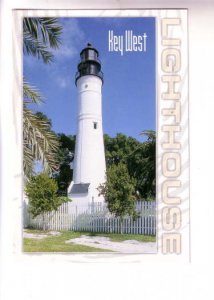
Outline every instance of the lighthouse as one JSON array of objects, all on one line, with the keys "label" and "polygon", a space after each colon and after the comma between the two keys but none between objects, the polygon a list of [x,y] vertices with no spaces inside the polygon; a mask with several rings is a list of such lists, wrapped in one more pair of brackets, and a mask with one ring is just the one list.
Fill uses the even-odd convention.
[{"label": "lighthouse", "polygon": [[105,176],[106,168],[104,146],[102,120],[102,96],[103,74],[101,70],[101,64],[99,58],[99,53],[92,45],[88,43],[86,48],[83,49],[80,54],[80,61],[77,68],[78,69],[75,78],[75,85],[76,83],[78,98],[77,129],[73,169],[73,180],[70,185],[68,191],[68,197],[72,200],[71,205],[82,207],[90,203],[97,202],[104,202],[104,197],[99,195],[98,189],[99,185],[105,182]]}]

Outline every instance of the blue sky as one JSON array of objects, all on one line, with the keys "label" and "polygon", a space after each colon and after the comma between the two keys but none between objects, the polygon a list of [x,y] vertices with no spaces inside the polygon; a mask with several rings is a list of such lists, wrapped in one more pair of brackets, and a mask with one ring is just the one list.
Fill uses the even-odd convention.
[{"label": "blue sky", "polygon": [[[104,133],[114,136],[118,133],[122,133],[143,140],[139,135],[141,131],[149,129],[155,130],[155,22],[155,18],[127,18],[120,17],[116,18],[58,18],[63,27],[62,44],[58,50],[54,51],[55,59],[54,63],[46,65],[41,61],[31,56],[24,56],[23,61],[24,76],[31,85],[36,86],[44,97],[45,103],[38,107],[34,107],[35,111],[41,111],[52,119],[53,129],[56,133],[76,134],[77,98],[77,93],[75,83],[75,75],[80,58],[79,54],[89,41],[99,51],[102,68],[104,74],[103,97],[103,125]],[[140,35],[147,34],[147,52],[124,52],[123,56],[118,52],[109,52],[108,45],[108,36],[109,30],[113,30],[115,35],[123,35],[126,30],[132,30],[135,35]]]}]

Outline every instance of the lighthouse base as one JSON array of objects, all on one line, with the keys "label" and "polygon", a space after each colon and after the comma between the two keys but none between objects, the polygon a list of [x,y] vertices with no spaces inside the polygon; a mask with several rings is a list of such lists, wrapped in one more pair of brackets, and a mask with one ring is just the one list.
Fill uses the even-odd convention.
[{"label": "lighthouse base", "polygon": [[88,183],[82,183],[76,184],[72,181],[68,189],[68,197],[71,201],[69,205],[69,206],[78,208],[79,213],[80,211],[84,212],[84,211],[88,206],[89,205],[93,203],[104,203],[105,201],[104,197],[101,194],[99,197],[98,187],[99,186]]}]

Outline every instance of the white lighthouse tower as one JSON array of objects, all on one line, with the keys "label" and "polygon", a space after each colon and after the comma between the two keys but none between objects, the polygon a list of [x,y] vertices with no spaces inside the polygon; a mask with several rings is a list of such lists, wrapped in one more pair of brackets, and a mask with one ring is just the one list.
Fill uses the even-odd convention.
[{"label": "white lighthouse tower", "polygon": [[99,185],[105,182],[105,175],[106,169],[104,147],[102,123],[102,94],[103,74],[101,71],[101,65],[99,59],[99,52],[89,43],[87,47],[82,50],[80,54],[81,61],[78,65],[78,70],[76,74],[76,83],[78,95],[78,121],[73,169],[73,180],[70,185],[68,191],[68,196],[72,200],[71,205],[73,204],[81,207],[93,202],[104,202],[103,196],[99,196],[99,193],[97,189]]}]

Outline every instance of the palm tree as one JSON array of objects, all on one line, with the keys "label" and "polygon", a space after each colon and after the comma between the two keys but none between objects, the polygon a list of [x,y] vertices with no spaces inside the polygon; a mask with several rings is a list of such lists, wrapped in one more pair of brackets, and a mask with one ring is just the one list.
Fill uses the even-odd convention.
[{"label": "palm tree", "polygon": [[140,135],[145,137],[146,135],[147,139],[143,144],[143,157],[141,158],[142,166],[141,170],[142,178],[142,187],[145,196],[146,196],[148,200],[149,198],[154,199],[156,194],[156,132],[152,130],[143,130]]},{"label": "palm tree", "polygon": [[23,163],[24,173],[27,179],[32,175],[33,175],[34,163],[35,160],[40,160],[44,167],[44,171],[48,173],[55,171],[58,167],[58,163],[56,155],[58,148],[59,144],[57,136],[51,131],[49,122],[43,119],[38,115],[34,113],[28,108],[27,109],[27,104],[32,103],[38,104],[42,102],[42,99],[40,94],[35,88],[31,86],[26,82],[24,82],[23,89],[24,98],[23,109],[23,143],[24,141],[23,149],[24,153],[23,158]]},{"label": "palm tree", "polygon": [[61,42],[60,38],[62,31],[62,27],[58,23],[57,18],[23,18],[23,48],[24,54],[31,55],[43,60],[44,63],[49,63],[53,61],[53,55],[49,49],[55,49],[59,48]]},{"label": "palm tree", "polygon": [[[44,171],[50,173],[57,169],[58,165],[56,155],[59,143],[56,135],[51,131],[49,123],[36,114],[32,112],[32,110],[28,108],[28,104],[33,103],[39,104],[43,101],[39,91],[34,87],[32,87],[24,78],[23,83],[23,135],[24,147],[23,162],[24,174],[27,179],[33,174],[35,160],[39,160],[43,163]],[[24,54],[31,55],[43,60],[44,63],[49,63],[53,61],[53,55],[50,49],[55,49],[59,47],[60,43],[60,35],[62,31],[62,27],[58,23],[56,18],[23,18],[23,50]]]},{"label": "palm tree", "polygon": [[152,130],[145,130],[141,132],[140,135],[142,136],[146,136],[148,141],[154,143],[155,143],[156,139],[156,132]]}]

